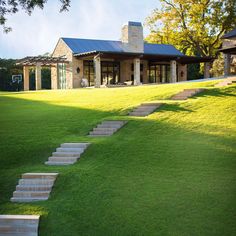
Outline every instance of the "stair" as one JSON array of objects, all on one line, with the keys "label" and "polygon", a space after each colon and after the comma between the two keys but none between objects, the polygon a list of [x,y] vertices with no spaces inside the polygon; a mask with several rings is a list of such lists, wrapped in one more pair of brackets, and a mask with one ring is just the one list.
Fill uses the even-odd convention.
[{"label": "stair", "polygon": [[216,84],[214,87],[222,87],[226,86],[231,85],[234,83],[236,83],[236,77],[230,77],[228,78],[227,78],[224,80]]},{"label": "stair", "polygon": [[204,89],[197,88],[195,89],[185,89],[179,93],[175,95],[170,99],[174,100],[185,100],[198,94],[204,91]]},{"label": "stair", "polygon": [[79,159],[81,154],[85,151],[90,144],[91,143],[62,143],[59,148],[56,149],[56,152],[53,152],[51,157],[49,157],[48,161],[45,162],[46,165],[70,165],[75,163]]},{"label": "stair", "polygon": [[104,137],[113,135],[116,132],[128,122],[126,121],[103,121],[102,123],[97,125],[97,127],[92,130],[92,131],[88,133],[90,134],[87,136],[92,137]]},{"label": "stair", "polygon": [[142,117],[147,116],[152,113],[158,108],[162,105],[164,104],[162,103],[144,103],[142,104],[136,108],[131,112],[130,111],[129,116],[135,116]]},{"label": "stair", "polygon": [[0,215],[0,236],[37,236],[38,234],[38,229],[40,215]]},{"label": "stair", "polygon": [[16,187],[16,191],[13,192],[13,196],[11,199],[12,202],[26,202],[39,201],[46,200],[48,199],[53,186],[56,179],[58,175],[58,173],[25,173],[19,181],[19,183]]}]

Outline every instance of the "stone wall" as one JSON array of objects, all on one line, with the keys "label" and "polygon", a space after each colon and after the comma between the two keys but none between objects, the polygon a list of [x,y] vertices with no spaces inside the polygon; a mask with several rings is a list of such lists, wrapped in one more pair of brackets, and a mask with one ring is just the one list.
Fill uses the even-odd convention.
[{"label": "stone wall", "polygon": [[141,24],[139,25],[131,25],[133,24],[129,22],[129,23],[123,26],[122,31],[122,35],[121,42],[122,40],[124,50],[128,52],[139,53],[140,53],[144,52],[144,48],[143,33],[143,28]]},{"label": "stone wall", "polygon": [[178,81],[187,81],[187,65],[185,64],[178,64]]},{"label": "stone wall", "polygon": [[[69,64],[66,64],[66,88],[68,89],[72,89],[73,87],[73,57],[72,52],[62,39],[59,39],[59,40],[56,46],[52,55],[53,56],[57,57],[61,56],[65,56],[69,62]],[[58,87],[58,82],[57,71],[56,67],[52,67],[51,71],[52,89],[57,89]]]}]

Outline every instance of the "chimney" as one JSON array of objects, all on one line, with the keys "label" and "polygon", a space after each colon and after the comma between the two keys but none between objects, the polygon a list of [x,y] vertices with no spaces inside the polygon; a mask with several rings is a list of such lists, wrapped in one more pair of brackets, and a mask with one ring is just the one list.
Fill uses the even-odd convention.
[{"label": "chimney", "polygon": [[130,21],[122,27],[122,38],[121,40],[123,45],[123,49],[127,52],[138,53],[143,53],[144,51],[143,31],[143,28],[141,23],[139,22],[132,22]]}]

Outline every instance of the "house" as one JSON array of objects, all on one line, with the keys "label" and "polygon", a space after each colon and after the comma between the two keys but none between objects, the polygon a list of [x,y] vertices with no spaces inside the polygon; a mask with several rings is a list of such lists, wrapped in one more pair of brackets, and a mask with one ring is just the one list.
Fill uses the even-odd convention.
[{"label": "house", "polygon": [[224,57],[224,75],[227,76],[231,74],[231,73],[236,74],[236,55],[236,27],[235,29],[225,34],[222,38],[223,42],[222,43],[222,48],[218,51],[220,51],[223,53]]},{"label": "house", "polygon": [[28,91],[28,74],[27,67],[32,66],[36,66],[36,89],[41,89],[41,79],[40,70],[43,65],[51,66],[51,89],[67,89],[78,88],[84,85],[89,86],[101,87],[101,86],[134,85],[153,83],[173,83],[187,80],[187,64],[205,62],[205,77],[209,77],[209,64],[211,58],[194,57],[186,56],[178,50],[172,45],[162,44],[152,44],[144,42],[143,29],[141,22],[129,22],[122,27],[121,37],[121,41],[102,40],[71,38],[60,38],[52,54],[52,58],[28,57],[23,59],[19,62],[24,66],[24,89]]}]

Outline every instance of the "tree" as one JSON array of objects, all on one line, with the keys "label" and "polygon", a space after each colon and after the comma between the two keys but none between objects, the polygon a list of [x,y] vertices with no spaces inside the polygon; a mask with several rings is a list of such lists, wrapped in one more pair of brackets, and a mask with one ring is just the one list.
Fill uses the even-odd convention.
[{"label": "tree", "polygon": [[[4,32],[8,32],[12,30],[11,27],[7,27],[6,25],[7,17],[8,15],[13,14],[19,11],[20,10],[24,10],[30,15],[36,7],[43,9],[45,4],[48,1],[46,0],[0,0],[0,25],[2,25]],[[69,10],[68,9],[70,5],[70,0],[60,0],[61,4],[61,7],[60,12],[67,10]]]},{"label": "tree", "polygon": [[236,0],[164,0],[160,0],[162,5],[161,9],[155,9],[152,13],[146,20],[146,25],[150,28],[151,32],[149,36],[145,40],[156,43],[163,43],[172,44],[187,55],[208,56],[216,56],[218,53],[218,49],[221,44],[221,36],[226,32],[231,30],[236,27]]}]

